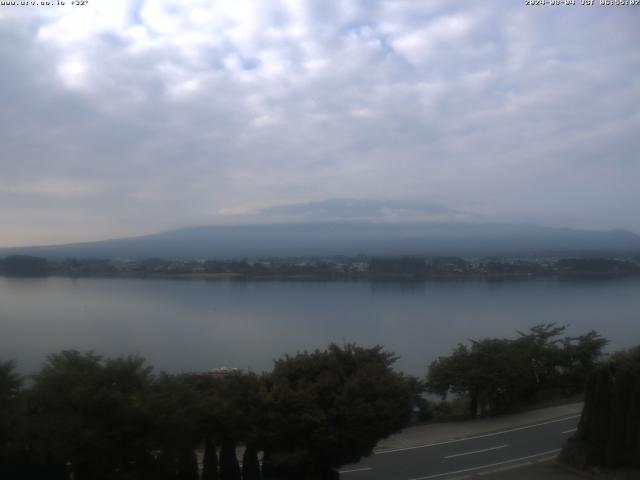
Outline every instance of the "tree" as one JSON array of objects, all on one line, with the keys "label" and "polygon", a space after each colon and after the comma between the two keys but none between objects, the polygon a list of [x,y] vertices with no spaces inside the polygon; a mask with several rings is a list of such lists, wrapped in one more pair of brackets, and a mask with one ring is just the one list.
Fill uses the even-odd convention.
[{"label": "tree", "polygon": [[275,473],[282,478],[310,479],[334,477],[333,469],[345,464],[355,462],[370,453],[379,440],[402,428],[410,419],[414,392],[406,378],[390,368],[396,359],[392,353],[384,352],[381,346],[367,349],[348,344],[343,347],[332,344],[327,350],[301,353],[277,360],[271,376],[265,380],[267,388],[268,437],[266,438],[263,474],[265,478]]},{"label": "tree", "polygon": [[220,456],[220,480],[240,480],[241,474],[236,455],[236,442],[243,442],[247,448],[245,454],[250,456],[256,452],[257,444],[261,443],[264,436],[263,426],[264,422],[264,394],[259,377],[252,373],[233,372],[218,381],[217,409],[219,416],[220,432],[223,438]]},{"label": "tree", "polygon": [[563,342],[561,365],[563,369],[563,383],[569,394],[578,393],[583,391],[588,375],[592,371],[603,354],[603,350],[609,341],[599,335],[596,331],[592,330],[586,334],[576,337],[564,337]]},{"label": "tree", "polygon": [[442,356],[432,362],[429,368],[426,381],[428,390],[432,393],[442,396],[444,400],[450,392],[457,394],[467,396],[471,399],[470,413],[473,417],[477,414],[478,408],[478,401],[480,384],[475,378],[470,376],[469,373],[472,363],[471,355],[468,347],[462,344],[458,344],[456,348],[448,357]]},{"label": "tree", "polygon": [[205,438],[203,462],[202,480],[218,480],[218,462],[216,448],[212,433],[205,433]]},{"label": "tree", "polygon": [[473,341],[470,348],[460,344],[449,357],[441,357],[430,365],[427,382],[430,391],[445,396],[450,392],[470,398],[470,416],[476,416],[481,408],[485,410],[494,410],[507,408],[515,403],[522,388],[523,357],[521,352],[516,349],[511,341],[504,339],[486,339],[479,341]]},{"label": "tree", "polygon": [[260,467],[257,453],[258,453],[256,445],[253,443],[249,443],[246,447],[243,457],[242,470],[242,480],[260,480],[261,476]]},{"label": "tree", "polygon": [[197,460],[195,450],[191,447],[187,446],[178,453],[178,459],[177,480],[199,480]]},{"label": "tree", "polygon": [[218,382],[217,395],[214,399],[219,417],[220,430],[223,435],[236,441],[247,443],[260,444],[264,436],[265,408],[265,397],[266,393],[260,378],[253,373],[232,372]]},{"label": "tree", "polygon": [[15,433],[18,402],[18,397],[22,383],[22,379],[15,371],[16,366],[14,361],[8,361],[4,362],[0,362],[0,477],[9,477],[8,464],[13,461],[12,454],[15,449]]},{"label": "tree", "polygon": [[236,454],[236,443],[232,438],[227,436],[223,439],[220,455],[220,480],[241,480],[241,473]]},{"label": "tree", "polygon": [[22,378],[15,372],[16,366],[15,361],[9,360],[11,361],[0,362],[0,407],[4,410],[8,404],[14,401],[18,394],[22,383]]},{"label": "tree", "polygon": [[64,351],[50,356],[36,378],[28,399],[30,418],[32,455],[40,461],[62,465],[70,463],[76,480],[101,478],[108,473],[121,475],[133,470],[145,461],[149,427],[152,413],[147,410],[146,402],[152,378],[150,369],[141,357],[126,357],[113,360],[105,360],[91,352]]},{"label": "tree", "polygon": [[0,264],[0,270],[4,272],[4,274],[11,276],[43,276],[49,274],[49,265],[46,259],[34,256],[20,255],[6,257]]},{"label": "tree", "polygon": [[535,325],[526,333],[520,332],[517,339],[494,339],[472,340],[470,346],[459,344],[449,356],[440,357],[430,365],[427,376],[428,390],[444,397],[449,393],[465,396],[470,400],[470,415],[475,416],[480,410],[493,411],[509,409],[519,402],[530,401],[542,393],[554,396],[582,391],[587,374],[593,369],[607,342],[594,331],[581,336],[560,338],[566,327],[551,323]]},{"label": "tree", "polygon": [[566,462],[577,467],[599,466],[618,467],[640,467],[640,346],[633,349],[613,355],[611,359],[597,366],[588,377],[584,408],[576,434],[564,446],[561,457]]},{"label": "tree", "polygon": [[235,454],[235,445],[239,442],[244,443],[250,453],[258,449],[264,436],[265,396],[260,378],[255,373],[229,372],[220,378],[205,373],[190,375],[189,380],[202,400],[203,404],[198,421],[200,430],[205,438],[205,457],[206,463],[203,475],[207,478],[215,478],[215,443],[221,444],[220,459],[220,478],[235,478],[241,474]]},{"label": "tree", "polygon": [[562,340],[558,337],[566,330],[566,326],[558,326],[554,323],[533,325],[527,333],[518,331],[520,337],[515,341],[519,350],[527,357],[528,365],[526,375],[528,379],[528,385],[524,395],[529,399],[545,387],[548,382],[553,382],[558,376],[559,372],[557,368],[562,365],[563,353],[560,347]]},{"label": "tree", "polygon": [[202,438],[202,434],[199,423],[205,407],[204,403],[199,394],[194,388],[188,375],[173,375],[162,373],[153,384],[147,404],[149,411],[153,413],[153,419],[151,435],[151,449],[160,452],[160,461],[157,468],[165,475],[176,473],[168,478],[176,478],[182,480],[197,480],[197,463],[194,453]]},{"label": "tree", "polygon": [[407,279],[424,277],[427,271],[424,258],[415,257],[379,257],[370,259],[369,267],[371,274],[375,277],[402,277]]}]

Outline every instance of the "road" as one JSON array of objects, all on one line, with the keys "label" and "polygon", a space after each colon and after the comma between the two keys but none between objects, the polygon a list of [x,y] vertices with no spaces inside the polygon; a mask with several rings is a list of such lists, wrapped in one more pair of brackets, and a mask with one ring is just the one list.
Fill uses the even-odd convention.
[{"label": "road", "polygon": [[479,475],[506,470],[555,457],[568,437],[575,431],[580,415],[571,415],[540,422],[472,436],[468,437],[425,445],[379,451],[357,464],[345,467],[341,471],[341,480],[444,480]]}]

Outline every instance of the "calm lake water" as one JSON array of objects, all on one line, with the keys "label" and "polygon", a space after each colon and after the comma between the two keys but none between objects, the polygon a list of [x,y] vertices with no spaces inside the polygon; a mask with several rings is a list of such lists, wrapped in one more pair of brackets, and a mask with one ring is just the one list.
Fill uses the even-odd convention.
[{"label": "calm lake water", "polygon": [[568,325],[569,334],[580,334],[595,329],[611,341],[610,351],[640,343],[640,278],[573,280],[547,279],[410,283],[293,282],[271,281],[257,282],[229,281],[69,278],[21,279],[0,277],[0,359],[16,359],[22,372],[32,372],[38,369],[46,354],[68,348],[93,351],[108,356],[139,353],[158,369],[176,372],[227,366],[260,371],[270,368],[274,358],[303,349],[323,348],[330,342],[355,342],[364,346],[383,345],[401,357],[395,366],[408,373],[423,375],[430,361],[450,351],[458,342],[490,336],[509,337],[537,323],[552,322]]}]

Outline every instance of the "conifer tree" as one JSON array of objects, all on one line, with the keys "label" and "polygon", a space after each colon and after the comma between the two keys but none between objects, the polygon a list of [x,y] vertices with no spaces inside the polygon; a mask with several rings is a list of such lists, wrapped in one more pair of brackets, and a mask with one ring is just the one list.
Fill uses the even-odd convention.
[{"label": "conifer tree", "polygon": [[242,480],[260,480],[261,477],[260,472],[260,467],[257,454],[258,453],[255,444],[249,443],[246,447],[243,457],[242,472]]},{"label": "conifer tree", "polygon": [[220,455],[220,480],[241,480],[241,473],[236,454],[236,445],[234,440],[231,437],[227,436],[223,439]]},{"label": "conifer tree", "polygon": [[202,480],[218,480],[218,462],[216,448],[212,434],[207,434],[205,438],[205,443],[203,463]]}]

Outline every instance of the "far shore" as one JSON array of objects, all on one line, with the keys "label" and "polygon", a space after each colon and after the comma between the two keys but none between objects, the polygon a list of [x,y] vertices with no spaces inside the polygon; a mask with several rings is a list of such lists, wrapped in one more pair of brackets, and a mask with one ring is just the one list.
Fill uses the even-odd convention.
[{"label": "far shore", "polygon": [[246,274],[234,272],[228,272],[210,273],[206,272],[198,273],[191,272],[187,273],[112,273],[68,274],[57,272],[53,272],[49,274],[33,275],[9,275],[0,273],[0,277],[9,278],[65,278],[80,279],[84,278],[141,279],[192,280],[232,280],[255,281],[324,281],[384,283],[388,282],[401,283],[419,283],[439,281],[445,282],[450,281],[516,281],[540,279],[544,278],[597,280],[617,279],[637,276],[638,274],[617,272],[605,273],[596,272],[568,273],[456,273],[422,276],[398,275],[334,274],[330,275],[322,274]]}]

